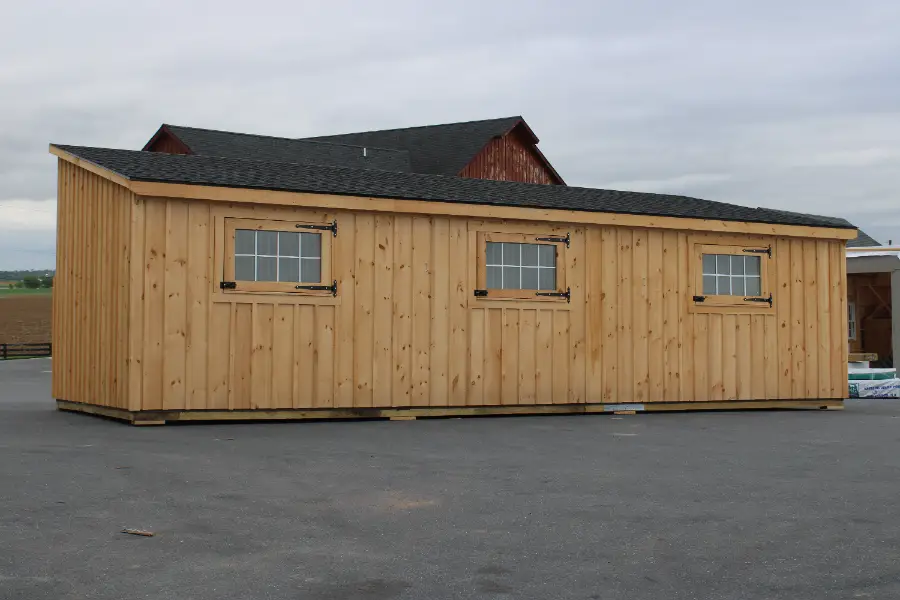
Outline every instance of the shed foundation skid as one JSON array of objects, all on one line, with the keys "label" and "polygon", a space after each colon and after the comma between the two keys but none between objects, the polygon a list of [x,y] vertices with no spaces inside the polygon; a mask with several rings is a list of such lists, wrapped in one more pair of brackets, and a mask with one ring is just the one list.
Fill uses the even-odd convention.
[{"label": "shed foundation skid", "polygon": [[174,422],[270,421],[334,420],[339,419],[372,419],[413,420],[425,418],[446,418],[492,416],[532,416],[590,414],[606,414],[615,415],[651,412],[748,410],[838,410],[844,409],[843,400],[825,399],[821,400],[780,400],[758,401],[650,403],[641,405],[601,404],[510,406],[502,406],[382,409],[372,408],[367,409],[261,410],[182,410],[160,411],[130,411],[116,408],[57,400],[57,408],[62,411],[82,413],[114,419],[138,426],[149,425],[161,425]]}]

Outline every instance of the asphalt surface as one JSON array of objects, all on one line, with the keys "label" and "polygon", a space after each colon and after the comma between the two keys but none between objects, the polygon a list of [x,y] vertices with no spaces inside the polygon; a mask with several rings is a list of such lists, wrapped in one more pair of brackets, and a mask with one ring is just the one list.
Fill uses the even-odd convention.
[{"label": "asphalt surface", "polygon": [[[37,600],[65,598],[317,599],[566,598],[601,599],[799,599],[900,598],[900,401],[851,401],[845,411],[706,413],[456,419],[444,420],[198,425],[135,428],[94,417],[57,412],[50,398],[50,360],[0,362],[0,598]],[[123,527],[153,530],[154,538],[120,534]]]}]

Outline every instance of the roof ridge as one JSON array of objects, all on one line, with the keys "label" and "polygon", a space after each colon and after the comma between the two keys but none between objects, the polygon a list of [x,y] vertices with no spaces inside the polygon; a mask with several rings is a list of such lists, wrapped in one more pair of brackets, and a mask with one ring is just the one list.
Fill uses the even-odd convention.
[{"label": "roof ridge", "polygon": [[516,116],[500,117],[489,119],[479,119],[467,121],[434,124],[395,128],[381,129],[349,132],[333,134],[328,134],[306,138],[298,138],[306,140],[315,140],[319,138],[337,137],[350,135],[406,131],[439,127],[462,125],[466,125],[476,123],[486,123],[494,121],[500,121],[517,119],[523,121],[525,119],[520,115],[514,115]]},{"label": "roof ridge", "polygon": [[204,128],[163,123],[162,126],[168,128],[177,128],[190,130],[250,137],[280,140],[292,142],[300,142],[333,146],[340,146],[354,148],[364,148],[389,151],[391,152],[408,153],[407,150],[398,149],[367,145],[350,144],[339,142],[333,142],[318,140],[314,138],[296,138],[230,131],[225,130]]}]

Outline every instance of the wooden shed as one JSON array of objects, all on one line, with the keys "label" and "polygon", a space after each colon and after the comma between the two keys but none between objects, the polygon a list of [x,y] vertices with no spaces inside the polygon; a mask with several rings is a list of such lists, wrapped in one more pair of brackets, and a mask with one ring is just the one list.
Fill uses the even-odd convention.
[{"label": "wooden shed", "polygon": [[335,418],[788,407],[840,407],[847,391],[847,305],[845,241],[856,236],[855,227],[840,219],[737,206],[684,197],[291,162],[282,157],[243,158],[54,145],[50,151],[59,158],[58,243],[53,322],[53,394],[61,409],[111,416],[141,424],[181,420]]}]

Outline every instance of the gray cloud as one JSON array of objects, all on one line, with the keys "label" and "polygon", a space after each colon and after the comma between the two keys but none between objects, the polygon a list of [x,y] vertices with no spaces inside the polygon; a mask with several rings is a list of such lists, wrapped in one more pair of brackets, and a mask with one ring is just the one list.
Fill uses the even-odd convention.
[{"label": "gray cloud", "polygon": [[394,0],[377,3],[189,2],[17,3],[0,26],[0,267],[46,267],[53,241],[52,226],[30,232],[27,245],[5,222],[10,198],[42,201],[55,195],[55,168],[47,142],[139,148],[162,122],[295,136],[523,114],[542,139],[541,148],[570,184],[678,193],[725,201],[845,216],[879,238],[900,239],[900,37],[900,5],[889,0],[728,3],[710,0],[523,3],[509,1],[436,3]]}]

